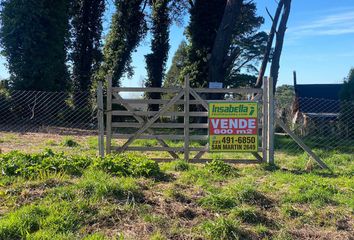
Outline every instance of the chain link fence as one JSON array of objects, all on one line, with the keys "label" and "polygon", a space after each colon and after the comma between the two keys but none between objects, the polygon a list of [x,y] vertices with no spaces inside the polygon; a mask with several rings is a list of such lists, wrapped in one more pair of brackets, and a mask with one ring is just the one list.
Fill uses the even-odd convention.
[{"label": "chain link fence", "polygon": [[[354,154],[354,101],[342,101],[325,99],[311,98],[301,98],[297,97],[291,102],[286,102],[276,101],[276,111],[277,117],[281,119],[301,140],[313,150],[332,151],[337,151]],[[279,150],[295,154],[303,151],[296,142],[291,139],[278,125],[276,128],[276,138],[275,147]]]},{"label": "chain link fence", "polygon": [[[22,134],[31,133],[45,133],[65,135],[89,135],[94,136],[98,134],[97,117],[97,110],[96,97],[87,92],[78,92],[74,94],[63,92],[21,91],[6,91],[2,90],[0,93],[0,132],[5,133],[9,132]],[[294,100],[276,101],[276,114],[283,122],[313,150],[332,151],[338,151],[354,154],[354,101],[337,101],[325,99],[305,98],[297,98]],[[281,128],[277,125],[276,129],[275,146],[276,150],[292,154],[297,154],[304,152],[295,141]]]},{"label": "chain link fence", "polygon": [[74,134],[78,132],[82,133],[95,134],[97,131],[97,110],[95,97],[93,97],[87,92],[77,92],[73,94],[65,92],[24,91],[4,91],[0,92],[0,131],[5,132],[18,132],[22,133],[31,132]]}]

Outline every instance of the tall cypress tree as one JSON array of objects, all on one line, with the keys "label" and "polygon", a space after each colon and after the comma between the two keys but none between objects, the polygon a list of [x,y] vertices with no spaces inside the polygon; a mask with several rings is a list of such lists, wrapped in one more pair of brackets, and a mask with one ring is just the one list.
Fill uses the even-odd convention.
[{"label": "tall cypress tree", "polygon": [[[169,27],[170,25],[169,10],[168,6],[169,0],[152,0],[152,26],[151,30],[152,34],[152,38],[151,47],[152,53],[145,56],[147,65],[146,67],[148,76],[146,83],[146,87],[161,87],[164,74],[165,70],[166,63],[168,56],[168,52],[170,47],[169,42]],[[160,99],[162,94],[158,93],[151,93],[147,96],[152,99]],[[154,111],[158,111],[160,105],[149,105],[150,110]]]},{"label": "tall cypress tree", "polygon": [[73,36],[74,40],[73,45],[72,59],[73,63],[73,79],[74,89],[77,91],[86,91],[90,89],[93,73],[97,70],[102,59],[101,46],[102,24],[102,19],[105,8],[105,0],[76,0],[73,4],[73,18],[72,22],[73,30]]},{"label": "tall cypress tree", "polygon": [[7,60],[10,74],[10,80],[11,86],[15,89],[30,90],[36,90],[59,91],[67,89],[69,76],[66,64],[69,33],[69,0],[25,0],[4,0],[1,4],[2,9],[1,16],[1,28],[0,33],[3,52]]},{"label": "tall cypress tree", "polygon": [[106,43],[103,50],[104,61],[97,76],[99,79],[103,79],[107,74],[111,74],[113,77],[113,85],[115,86],[119,85],[122,77],[126,72],[131,77],[133,72],[131,65],[131,54],[138,45],[146,32],[146,25],[144,11],[143,0],[115,0],[116,9],[117,9],[115,14],[113,15],[112,20],[111,28],[106,40]]}]

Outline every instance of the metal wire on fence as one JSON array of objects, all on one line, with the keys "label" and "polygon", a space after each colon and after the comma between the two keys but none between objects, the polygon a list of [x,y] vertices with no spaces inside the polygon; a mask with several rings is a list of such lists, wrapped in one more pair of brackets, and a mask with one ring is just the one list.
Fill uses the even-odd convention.
[{"label": "metal wire on fence", "polygon": [[24,91],[13,91],[4,91],[0,93],[0,131],[23,132],[49,132],[88,131],[97,131],[97,109],[94,97],[87,92],[77,92],[72,94],[65,92]]},{"label": "metal wire on fence", "polygon": [[[301,98],[297,97],[292,103],[285,104],[276,103],[276,113],[281,120],[287,124],[289,128],[307,144],[311,148],[326,151],[338,150],[354,154],[354,101],[344,101],[324,99],[308,98]],[[278,149],[296,153],[303,150],[298,145],[287,136],[280,128],[276,128],[277,134],[276,148]]]}]

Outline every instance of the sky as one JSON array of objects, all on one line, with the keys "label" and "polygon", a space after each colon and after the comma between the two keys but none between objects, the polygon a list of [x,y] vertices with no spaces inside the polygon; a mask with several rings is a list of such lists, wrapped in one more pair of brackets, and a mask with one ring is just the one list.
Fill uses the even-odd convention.
[{"label": "sky", "polygon": [[[354,0],[293,0],[281,60],[278,85],[293,83],[292,71],[296,70],[297,74],[297,80],[299,84],[341,83],[348,74],[351,67],[354,67]],[[148,35],[142,42],[136,51],[132,55],[134,69],[135,73],[132,79],[125,79],[121,82],[123,86],[141,86],[144,78],[146,78],[145,61],[144,55],[150,53],[150,36]],[[188,23],[190,17],[186,16],[182,25],[177,26],[173,25],[170,31],[170,44],[169,59],[167,65],[167,70],[170,65],[173,55],[181,41],[186,38],[183,34],[184,30]],[[255,0],[258,10],[258,15],[265,17],[265,23],[262,27],[262,30],[269,32],[271,24],[271,20],[267,14],[266,7],[273,15],[276,8],[276,0]],[[0,56],[0,78],[6,78],[9,76],[6,66],[6,62],[4,58]],[[113,11],[111,6],[105,16],[105,22],[104,29],[106,33],[109,29],[109,20]]]}]

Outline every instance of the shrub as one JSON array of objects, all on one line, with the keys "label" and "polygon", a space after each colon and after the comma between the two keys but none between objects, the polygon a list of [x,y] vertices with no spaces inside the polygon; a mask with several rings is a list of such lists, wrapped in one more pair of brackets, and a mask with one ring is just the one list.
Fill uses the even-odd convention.
[{"label": "shrub", "polygon": [[147,158],[148,157],[131,154],[121,154],[119,155],[110,155],[103,158],[98,158],[95,160],[93,165],[94,167],[115,175],[118,176],[124,176],[145,177],[152,177],[159,178],[162,174],[158,164],[154,161]]}]

